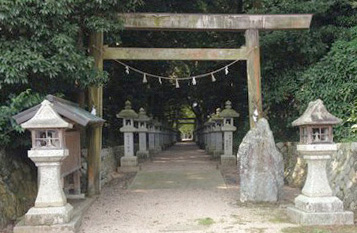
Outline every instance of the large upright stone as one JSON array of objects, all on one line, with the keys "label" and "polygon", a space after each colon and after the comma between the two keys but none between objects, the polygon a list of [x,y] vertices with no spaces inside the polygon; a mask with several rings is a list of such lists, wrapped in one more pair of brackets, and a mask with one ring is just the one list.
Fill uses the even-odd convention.
[{"label": "large upright stone", "polygon": [[239,167],[240,177],[240,200],[243,202],[247,201],[260,202],[277,202],[282,196],[283,188],[284,168],[283,159],[281,153],[277,150],[272,132],[266,119],[262,118],[257,123],[256,128],[251,129],[244,138],[241,144],[240,144],[237,157],[240,165]]}]

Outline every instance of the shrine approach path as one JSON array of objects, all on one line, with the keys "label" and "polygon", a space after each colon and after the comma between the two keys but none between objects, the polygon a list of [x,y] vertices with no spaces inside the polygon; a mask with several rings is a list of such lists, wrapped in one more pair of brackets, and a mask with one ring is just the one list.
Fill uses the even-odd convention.
[{"label": "shrine approach path", "polygon": [[223,171],[223,177],[218,165],[219,161],[210,159],[209,155],[192,143],[178,143],[169,149],[158,154],[151,160],[147,160],[141,165],[141,169],[133,179],[124,179],[124,174],[104,187],[99,198],[90,208],[84,216],[80,232],[85,233],[104,233],[108,232],[133,233],[138,232],[142,233],[167,232],[214,232],[257,233],[278,233],[284,228],[297,226],[288,221],[284,212],[284,208],[278,205],[263,204],[259,205],[252,205],[239,202],[239,188],[234,177],[235,168],[226,176],[227,170]]}]

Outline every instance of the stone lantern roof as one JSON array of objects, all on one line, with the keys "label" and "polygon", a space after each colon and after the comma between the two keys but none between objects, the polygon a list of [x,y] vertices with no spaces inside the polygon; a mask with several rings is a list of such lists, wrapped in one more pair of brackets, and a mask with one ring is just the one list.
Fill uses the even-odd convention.
[{"label": "stone lantern roof", "polygon": [[21,127],[27,129],[36,129],[55,128],[72,128],[73,126],[72,124],[62,119],[62,118],[53,108],[53,104],[47,100],[44,100],[41,104],[41,106],[33,117],[24,123],[21,124]]},{"label": "stone lantern roof", "polygon": [[209,121],[206,121],[204,124],[204,126],[208,126],[211,125]]},{"label": "stone lantern roof", "polygon": [[234,118],[239,117],[239,113],[237,113],[233,108],[232,110],[232,105],[231,101],[227,100],[229,101],[226,101],[225,105],[225,109],[220,113],[220,116],[224,118]]},{"label": "stone lantern roof", "polygon": [[215,124],[214,119],[213,121],[214,115],[214,113],[213,113],[211,114],[210,114],[209,118],[204,124],[204,126],[210,126]]},{"label": "stone lantern roof", "polygon": [[150,121],[151,125],[153,126],[160,127],[162,125],[156,118],[152,118],[151,116]]},{"label": "stone lantern roof", "polygon": [[162,126],[162,124],[159,120],[155,119],[154,124],[155,126],[160,127]]},{"label": "stone lantern roof", "polygon": [[150,116],[149,118],[146,114],[146,110],[145,112],[144,108],[140,108],[138,115],[138,118],[136,120],[140,122],[146,122],[150,121]]},{"label": "stone lantern roof", "polygon": [[342,120],[334,116],[330,113],[329,113],[324,105],[322,100],[318,99],[315,101],[310,102],[307,108],[303,114],[302,116],[301,116],[292,123],[293,126],[314,125],[334,125],[338,124],[342,122]]},{"label": "stone lantern roof", "polygon": [[121,110],[116,116],[117,118],[134,119],[138,118],[138,115],[132,108],[131,102],[128,99],[125,103],[125,109]]},{"label": "stone lantern roof", "polygon": [[[51,108],[58,114],[62,117],[82,126],[85,127],[89,125],[101,125],[105,122],[102,118],[98,117],[83,109],[77,104],[67,100],[51,95],[47,95],[45,99],[51,103]],[[39,104],[38,105],[19,113],[13,117],[17,124],[22,124],[28,121],[35,116],[38,111],[43,105]]]},{"label": "stone lantern roof", "polygon": [[214,113],[211,119],[214,121],[222,121],[223,119],[223,117],[221,117],[221,109],[219,108],[217,108],[216,111],[215,115]]}]

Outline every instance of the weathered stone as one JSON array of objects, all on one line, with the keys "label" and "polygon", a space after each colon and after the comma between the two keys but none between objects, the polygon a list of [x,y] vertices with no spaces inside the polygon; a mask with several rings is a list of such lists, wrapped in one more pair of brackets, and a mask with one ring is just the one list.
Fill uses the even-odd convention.
[{"label": "weathered stone", "polygon": [[13,152],[9,152],[5,153],[2,149],[0,152],[0,229],[5,226],[11,221],[15,221],[19,217],[23,215],[33,203],[35,199],[37,193],[37,189],[35,172],[29,168],[34,168],[24,161],[29,159],[25,158],[20,160],[18,156]]},{"label": "weathered stone", "polygon": [[70,221],[73,213],[73,207],[69,204],[67,203],[66,205],[57,207],[45,208],[32,208],[26,213],[25,218],[25,224],[28,225],[51,225],[67,223]]},{"label": "weathered stone", "polygon": [[257,127],[250,130],[244,138],[238,150],[238,157],[240,164],[239,173],[240,171],[240,201],[274,202],[278,201],[282,196],[283,181],[284,175],[284,168],[282,155],[276,148],[272,132],[266,119],[262,118],[257,123]]},{"label": "weathered stone", "polygon": [[46,233],[50,232],[63,233],[75,233],[79,231],[79,228],[81,224],[82,220],[84,214],[96,199],[97,198],[87,198],[78,202],[78,199],[74,205],[73,216],[69,222],[61,224],[49,225],[51,224],[45,225],[47,224],[41,225],[31,225],[25,224],[25,219],[22,219],[14,228],[14,233]]},{"label": "weathered stone", "polygon": [[120,163],[122,164],[119,164],[123,167],[135,167],[139,164],[138,163],[137,157],[132,156],[130,157],[125,156],[121,158]]},{"label": "weathered stone", "polygon": [[353,213],[348,211],[340,212],[335,212],[331,213],[327,212],[320,213],[310,212],[306,212],[293,207],[289,207],[287,208],[289,217],[295,222],[299,224],[308,225],[306,226],[313,225],[349,225],[353,224]]},{"label": "weathered stone", "polygon": [[287,213],[293,221],[303,225],[333,225],[337,224],[344,225],[348,225],[353,224],[354,217],[352,211],[344,211],[343,206],[343,202],[335,196],[334,196],[327,177],[326,167],[326,163],[331,159],[331,155],[338,151],[338,146],[334,143],[325,143],[305,144],[301,144],[297,145],[297,149],[299,152],[307,162],[308,166],[308,171],[305,184],[302,190],[302,194],[295,198],[295,206],[287,208]]}]

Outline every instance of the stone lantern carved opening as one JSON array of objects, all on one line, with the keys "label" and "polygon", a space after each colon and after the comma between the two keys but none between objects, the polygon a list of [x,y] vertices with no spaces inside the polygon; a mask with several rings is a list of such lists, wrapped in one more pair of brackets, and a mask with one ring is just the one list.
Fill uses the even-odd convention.
[{"label": "stone lantern carved opening", "polygon": [[316,126],[301,126],[300,129],[300,143],[303,144],[308,144],[327,143],[332,143],[333,141],[333,131],[331,126],[318,126],[314,125]]},{"label": "stone lantern carved opening", "polygon": [[130,119],[126,119],[125,122],[126,127],[127,126],[131,126],[131,120]]},{"label": "stone lantern carved opening", "polygon": [[32,149],[44,149],[65,148],[63,137],[63,131],[61,130],[56,130],[53,129],[49,130],[38,130],[34,131],[35,135],[33,138],[34,138],[34,144],[33,142],[34,148]]},{"label": "stone lantern carved opening", "polygon": [[312,132],[313,138],[312,143],[321,143],[330,142],[329,137],[330,139],[329,127],[314,127],[312,128]]}]

